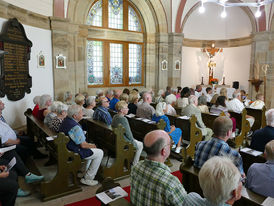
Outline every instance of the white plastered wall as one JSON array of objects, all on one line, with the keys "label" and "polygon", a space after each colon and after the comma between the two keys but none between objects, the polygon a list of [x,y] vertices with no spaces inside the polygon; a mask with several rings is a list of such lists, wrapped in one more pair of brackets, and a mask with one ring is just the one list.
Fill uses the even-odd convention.
[{"label": "white plastered wall", "polygon": [[[227,11],[228,16],[224,19],[220,18],[219,15],[222,10],[218,5],[208,3],[206,7],[206,12],[202,15],[198,13],[198,10],[193,11],[187,20],[183,29],[184,36],[185,38],[201,40],[226,40],[244,37],[246,37],[250,35],[252,31],[252,27],[249,18],[241,8],[229,8]],[[231,86],[233,81],[239,81],[242,89],[248,90],[248,83],[250,67],[251,51],[251,45],[246,46],[224,48],[222,53],[217,53],[214,60],[216,63],[216,67],[214,70],[214,77],[219,78],[219,84],[222,83],[223,76],[225,76],[225,83]],[[202,55],[201,48],[183,47],[182,50],[182,86],[193,86],[201,83],[201,77],[204,76],[204,83],[208,85],[208,70],[207,63],[209,59],[206,55]]]},{"label": "white plastered wall", "polygon": [[[26,25],[23,25],[26,33],[27,38],[31,41],[33,45],[31,48],[31,57],[29,63],[29,73],[32,78],[32,86],[30,94],[25,93],[25,97],[18,101],[11,101],[6,98],[6,96],[0,99],[5,103],[5,108],[3,112],[3,115],[9,124],[14,128],[20,127],[26,124],[26,119],[24,113],[27,108],[34,108],[33,99],[36,95],[47,94],[53,96],[53,79],[52,66],[51,31],[30,26]],[[45,56],[45,68],[37,68],[37,56],[41,50]],[[6,19],[0,18],[0,27],[2,31],[2,26]]]},{"label": "white plastered wall", "polygon": [[46,16],[53,16],[53,0],[1,0],[13,5],[30,11]]}]

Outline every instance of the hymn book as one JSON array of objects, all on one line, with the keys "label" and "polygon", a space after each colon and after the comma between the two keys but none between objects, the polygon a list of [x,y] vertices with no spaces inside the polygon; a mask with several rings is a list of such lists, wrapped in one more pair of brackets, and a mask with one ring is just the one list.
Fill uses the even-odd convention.
[{"label": "hymn book", "polygon": [[127,192],[120,187],[118,185],[117,187],[110,189],[100,193],[96,194],[96,197],[105,204],[107,204],[120,198],[128,196]]}]

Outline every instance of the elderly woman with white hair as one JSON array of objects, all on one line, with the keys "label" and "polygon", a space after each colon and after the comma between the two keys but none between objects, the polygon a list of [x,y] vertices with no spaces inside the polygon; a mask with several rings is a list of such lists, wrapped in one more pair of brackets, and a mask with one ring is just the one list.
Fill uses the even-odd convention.
[{"label": "elderly woman with white hair", "polygon": [[52,104],[52,99],[50,95],[45,94],[41,96],[39,102],[39,109],[37,113],[37,116],[36,116],[40,121],[44,121],[45,116],[51,111],[47,109],[49,108],[48,107]]},{"label": "elderly woman with white hair", "polygon": [[88,98],[86,100],[86,108],[83,109],[83,115],[88,118],[92,118],[93,116],[94,111],[93,109],[96,105],[96,97],[94,96],[88,96]]},{"label": "elderly woman with white hair", "polygon": [[158,91],[158,95],[159,96],[155,97],[154,102],[155,100],[155,103],[163,102],[164,100],[165,95],[165,91],[161,89]]},{"label": "elderly woman with white hair", "polygon": [[241,198],[242,182],[243,180],[239,171],[230,159],[226,157],[214,156],[205,162],[199,172],[199,182],[205,198],[202,198],[199,194],[195,193],[190,193],[186,196],[182,205],[185,206],[199,205],[200,206],[222,206],[233,205],[235,201],[239,200]]},{"label": "elderly woman with white hair", "polygon": [[68,107],[66,104],[62,103],[61,103],[57,106],[56,111],[57,116],[54,116],[50,122],[48,123],[48,127],[52,130],[57,133],[58,131],[59,133],[59,128],[62,123],[64,119],[67,115],[67,111]]},{"label": "elderly woman with white hair", "polygon": [[73,96],[71,92],[70,91],[66,91],[64,94],[64,103],[67,105],[72,105],[74,103],[72,98]]},{"label": "elderly woman with white hair", "polygon": [[49,126],[49,122],[51,122],[53,118],[57,116],[57,108],[60,104],[64,104],[62,102],[58,101],[54,101],[50,107],[49,108],[49,113],[45,116],[44,121],[44,125],[45,123],[48,127]]},{"label": "elderly woman with white hair", "polygon": [[173,94],[168,95],[165,99],[166,104],[167,102],[167,110],[166,114],[174,116],[178,115],[176,113],[176,109],[175,111],[174,107],[176,103],[176,99],[177,100],[175,95]]},{"label": "elderly woman with white hair", "polygon": [[70,140],[67,145],[67,148],[71,151],[80,155],[81,159],[87,160],[81,169],[81,173],[77,174],[84,177],[79,181],[83,184],[91,186],[97,185],[98,181],[94,179],[96,174],[98,170],[103,157],[103,152],[101,149],[97,149],[95,144],[88,143],[85,136],[84,132],[80,124],[78,122],[83,118],[82,107],[79,105],[72,105],[68,107],[67,116],[62,123],[59,128],[59,132],[64,132],[65,135],[69,136]]},{"label": "elderly woman with white hair", "polygon": [[126,102],[122,100],[122,101],[117,102],[115,106],[118,113],[119,114],[114,115],[112,122],[112,127],[117,128],[120,123],[125,129],[124,138],[124,139],[129,142],[133,144],[133,145],[136,149],[136,151],[133,162],[132,164],[135,165],[137,164],[140,158],[141,153],[143,149],[143,143],[135,139],[134,138],[129,124],[127,118],[123,117],[128,113],[128,106]]},{"label": "elderly woman with white hair", "polygon": [[172,139],[174,143],[175,144],[171,147],[173,148],[177,147],[176,148],[175,152],[178,153],[180,152],[181,148],[181,143],[182,131],[180,128],[176,128],[174,125],[170,125],[170,122],[167,116],[165,115],[167,110],[167,104],[164,102],[159,102],[156,107],[156,111],[152,118],[152,122],[153,121],[159,122],[162,118],[165,121],[166,125],[164,129],[170,136]]}]

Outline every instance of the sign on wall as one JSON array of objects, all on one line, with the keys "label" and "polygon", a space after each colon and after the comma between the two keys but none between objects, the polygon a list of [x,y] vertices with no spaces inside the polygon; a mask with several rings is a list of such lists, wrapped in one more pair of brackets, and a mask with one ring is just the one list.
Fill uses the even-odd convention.
[{"label": "sign on wall", "polygon": [[7,54],[0,54],[0,97],[4,97],[6,95],[9,100],[16,101],[21,99],[25,96],[25,92],[30,93],[31,92],[30,88],[32,87],[32,78],[29,74],[29,65],[30,55],[32,43],[27,37],[23,25],[15,18],[8,20],[3,26],[2,31],[0,35],[0,49]]}]

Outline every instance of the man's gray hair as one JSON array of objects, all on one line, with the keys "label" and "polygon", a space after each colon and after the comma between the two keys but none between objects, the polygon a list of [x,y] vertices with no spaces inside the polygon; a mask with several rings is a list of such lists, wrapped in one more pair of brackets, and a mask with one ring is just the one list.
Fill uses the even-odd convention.
[{"label": "man's gray hair", "polygon": [[190,95],[188,99],[190,105],[191,104],[195,104],[196,101],[198,101],[198,98],[194,95]]},{"label": "man's gray hair", "polygon": [[96,97],[94,96],[88,96],[88,98],[86,100],[86,105],[88,106],[92,104],[94,101],[95,103]]},{"label": "man's gray hair", "polygon": [[166,142],[164,138],[160,138],[154,142],[150,147],[147,147],[144,143],[144,150],[146,151],[147,155],[151,157],[155,157],[159,155],[164,146],[165,146]]},{"label": "man's gray hair", "polygon": [[234,92],[232,96],[234,97],[232,98],[239,98],[237,97],[241,96],[241,93],[239,92]]},{"label": "man's gray hair", "polygon": [[113,90],[111,89],[107,89],[109,90],[106,90],[105,94],[107,95],[108,94],[113,95]]},{"label": "man's gray hair", "polygon": [[158,92],[158,96],[160,96],[164,93],[166,92],[162,89],[161,88]]},{"label": "man's gray hair", "polygon": [[68,108],[68,106],[66,104],[62,103],[58,105],[56,110],[57,114],[61,115],[63,111],[64,112],[67,112]]},{"label": "man's gray hair", "polygon": [[98,89],[96,92],[96,94],[97,96],[101,94],[102,96],[103,94],[103,90],[102,89]]},{"label": "man's gray hair", "polygon": [[42,96],[36,96],[33,98],[33,102],[36,106],[37,103],[38,105],[40,101],[40,97]]},{"label": "man's gray hair", "polygon": [[148,97],[151,97],[151,93],[147,92],[146,92],[142,95],[143,101],[146,101]]},{"label": "man's gray hair", "polygon": [[40,99],[39,104],[39,108],[41,108],[41,109],[45,107],[47,102],[47,101],[51,100],[51,96],[47,94],[45,94],[41,96]]},{"label": "man's gray hair", "polygon": [[223,205],[227,200],[231,199],[232,195],[232,191],[238,187],[241,176],[240,172],[230,159],[226,157],[214,156],[205,162],[201,169],[199,173],[199,182],[203,192],[204,197],[208,200],[215,205]]},{"label": "man's gray hair", "polygon": [[274,127],[274,109],[270,109],[266,112],[265,116],[266,114],[266,124],[269,126]]},{"label": "man's gray hair", "polygon": [[79,105],[76,104],[69,106],[67,113],[67,115],[68,117],[73,118],[73,116],[79,114],[79,113],[82,109],[83,108]]},{"label": "man's gray hair", "polygon": [[198,105],[207,105],[207,97],[205,95],[201,95],[198,99]]},{"label": "man's gray hair", "polygon": [[176,96],[173,94],[168,95],[165,99],[165,101],[167,104],[171,104],[175,102],[176,102]]}]

